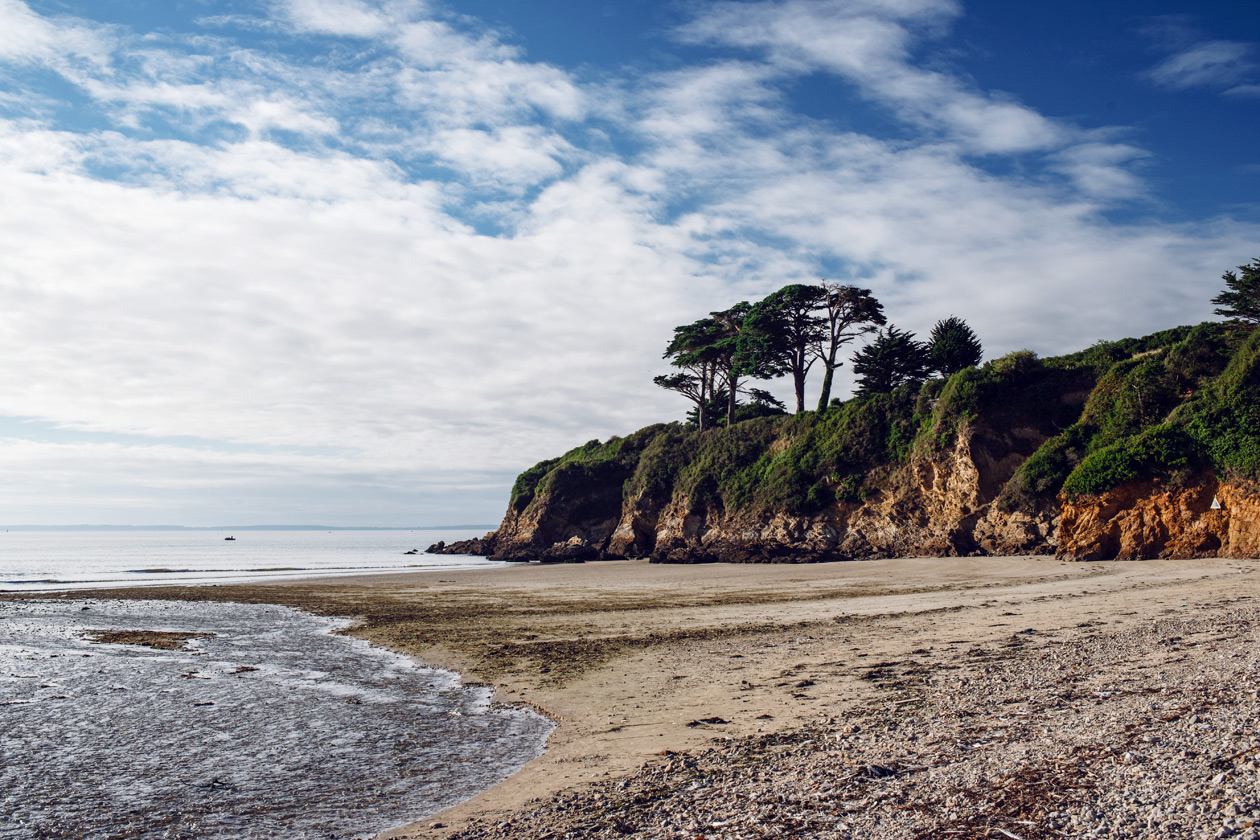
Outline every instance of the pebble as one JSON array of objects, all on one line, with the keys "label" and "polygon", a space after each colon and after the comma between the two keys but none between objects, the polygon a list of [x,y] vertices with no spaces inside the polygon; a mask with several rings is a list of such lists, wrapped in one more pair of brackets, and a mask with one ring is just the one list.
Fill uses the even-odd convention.
[{"label": "pebble", "polygon": [[714,741],[712,747],[683,755],[668,750],[627,776],[561,792],[500,824],[475,820],[448,837],[452,840],[500,840],[546,837],[743,840],[793,836],[827,840],[932,840],[943,837],[1096,838],[1183,840],[1230,837],[1260,840],[1260,794],[1255,773],[1260,750],[1257,690],[1260,686],[1260,610],[1223,604],[1186,618],[1167,618],[1124,629],[1070,627],[1019,635],[1021,645],[976,646],[960,655],[941,654],[934,663],[890,684],[888,702],[848,714],[826,712],[818,725],[781,733]]}]

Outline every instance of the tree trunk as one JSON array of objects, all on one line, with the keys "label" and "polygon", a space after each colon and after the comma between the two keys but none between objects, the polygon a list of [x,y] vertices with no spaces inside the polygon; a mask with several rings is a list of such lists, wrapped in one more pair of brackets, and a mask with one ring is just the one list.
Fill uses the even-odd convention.
[{"label": "tree trunk", "polygon": [[835,367],[830,364],[826,364],[820,397],[817,408],[819,414],[824,413],[829,408],[830,395]]},{"label": "tree trunk", "polygon": [[805,371],[799,369],[793,372],[796,401],[796,414],[803,413],[804,409]]},{"label": "tree trunk", "polygon": [[735,414],[737,403],[737,377],[732,373],[729,378],[729,395],[728,400],[727,423],[728,427],[733,426],[735,419]]},{"label": "tree trunk", "polygon": [[697,405],[697,421],[698,431],[704,432],[706,425],[706,419],[707,385],[704,373],[702,368],[700,378],[700,399]]}]

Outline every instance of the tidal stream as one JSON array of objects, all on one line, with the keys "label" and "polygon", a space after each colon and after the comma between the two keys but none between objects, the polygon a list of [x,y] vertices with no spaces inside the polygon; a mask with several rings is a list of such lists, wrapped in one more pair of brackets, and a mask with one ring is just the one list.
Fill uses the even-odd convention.
[{"label": "tidal stream", "polygon": [[[56,599],[0,603],[0,839],[36,838],[359,838],[430,814],[496,784],[542,752],[554,724],[532,711],[492,706],[488,688],[463,685],[454,673],[420,667],[410,659],[333,632],[343,624],[279,606],[206,603]],[[174,650],[92,641],[98,631],[161,631],[196,634]]]}]

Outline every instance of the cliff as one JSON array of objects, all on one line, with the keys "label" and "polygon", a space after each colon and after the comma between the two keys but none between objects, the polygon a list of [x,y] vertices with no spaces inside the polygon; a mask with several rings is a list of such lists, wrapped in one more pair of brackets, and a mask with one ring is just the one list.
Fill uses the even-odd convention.
[{"label": "cliff", "polygon": [[1093,347],[1079,354],[1042,360],[1025,351],[910,389],[850,400],[823,413],[760,418],[701,432],[676,424],[654,425],[626,437],[590,443],[529,469],[518,478],[502,525],[483,539],[432,550],[479,553],[506,560],[578,561],[611,557],[648,557],[657,562],[792,562],[897,556],[1052,554],[1075,560],[1260,554],[1260,360],[1260,334],[1205,323]]}]

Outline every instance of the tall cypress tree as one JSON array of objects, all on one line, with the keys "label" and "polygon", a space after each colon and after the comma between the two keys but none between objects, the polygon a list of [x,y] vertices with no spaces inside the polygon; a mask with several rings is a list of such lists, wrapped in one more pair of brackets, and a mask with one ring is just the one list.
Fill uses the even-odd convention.
[{"label": "tall cypress tree", "polygon": [[790,374],[794,385],[797,413],[804,411],[804,391],[807,374],[816,358],[810,350],[822,335],[823,322],[818,313],[826,298],[826,292],[820,285],[790,284],[769,295],[749,309],[740,335],[738,349],[740,371],[755,378],[768,378]]},{"label": "tall cypress tree", "polygon": [[930,369],[930,364],[926,345],[916,340],[913,333],[902,331],[891,324],[886,330],[881,330],[872,342],[859,350],[852,358],[853,370],[857,378],[859,394],[888,393],[903,384],[923,381]]},{"label": "tall cypress tree", "polygon": [[1249,264],[1238,266],[1238,273],[1229,270],[1222,275],[1228,289],[1215,297],[1210,301],[1217,306],[1214,312],[1225,317],[1254,324],[1260,323],[1260,259],[1253,259]]},{"label": "tall cypress tree", "polygon": [[983,357],[982,346],[974,332],[963,319],[953,316],[937,322],[930,335],[928,349],[932,369],[947,377],[963,369],[978,365]]},{"label": "tall cypress tree", "polygon": [[820,335],[813,347],[814,356],[823,363],[824,377],[817,410],[821,413],[828,408],[835,371],[844,363],[836,359],[840,348],[861,335],[873,332],[886,323],[882,305],[872,295],[869,289],[863,289],[850,285],[840,285],[824,281],[821,285],[825,292]]}]

